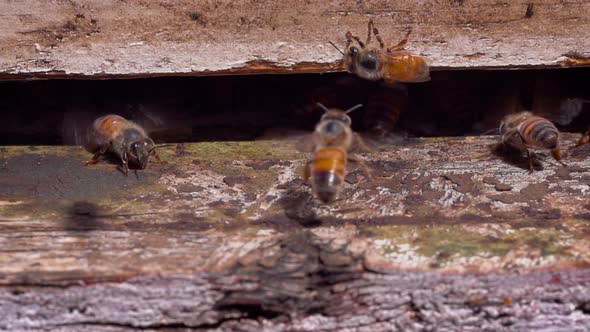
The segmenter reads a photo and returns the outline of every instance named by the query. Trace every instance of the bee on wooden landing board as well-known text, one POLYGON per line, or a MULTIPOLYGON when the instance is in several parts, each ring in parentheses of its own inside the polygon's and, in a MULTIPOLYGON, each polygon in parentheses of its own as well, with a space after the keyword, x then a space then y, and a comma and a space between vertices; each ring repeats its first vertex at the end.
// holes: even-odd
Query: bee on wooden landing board
POLYGON ((88 144, 86 147, 88 151, 94 153, 93 158, 85 163, 87 165, 92 164, 96 164, 102 156, 109 153, 117 157, 121 163, 118 168, 123 174, 128 175, 129 165, 135 168, 141 169, 145 169, 151 156, 160 161, 155 149, 157 148, 153 140, 149 137, 141 126, 118 115, 111 114, 97 118, 94 122, 88 138, 88 144))
POLYGON ((424 82, 430 80, 429 67, 426 58, 404 50, 408 40, 411 30, 406 35, 404 39, 394 46, 386 48, 372 20, 368 21, 368 34, 365 42, 363 43, 358 36, 354 35, 349 31, 345 35, 347 42, 343 53, 337 46, 330 42, 339 52, 343 54, 343 64, 346 70, 362 78, 373 81, 382 80, 388 83, 405 82, 424 82), (370 45, 373 34, 379 43, 379 48, 371 47, 370 45), (356 41, 360 48, 351 44, 356 41))
POLYGON ((531 112, 519 112, 521 113, 510 114, 504 117, 500 125, 499 129, 501 137, 500 145, 505 145, 515 149, 521 152, 526 152, 529 164, 529 170, 532 174, 534 170, 533 152, 530 151, 531 148, 549 149, 554 159, 559 162, 562 166, 566 166, 561 160, 561 154, 559 144, 559 132, 553 123, 546 119, 532 114, 531 112))
POLYGON ((318 199, 325 204, 330 203, 337 199, 343 186, 346 173, 347 162, 350 161, 356 162, 366 173, 371 180, 372 175, 362 160, 357 159, 348 153, 355 148, 370 150, 358 135, 351 130, 351 118, 347 114, 363 106, 360 104, 352 107, 345 111, 334 109, 328 109, 323 104, 317 103, 325 112, 315 129, 312 137, 314 146, 314 157, 306 164, 304 178, 307 183, 311 176, 311 184, 313 191, 318 199))

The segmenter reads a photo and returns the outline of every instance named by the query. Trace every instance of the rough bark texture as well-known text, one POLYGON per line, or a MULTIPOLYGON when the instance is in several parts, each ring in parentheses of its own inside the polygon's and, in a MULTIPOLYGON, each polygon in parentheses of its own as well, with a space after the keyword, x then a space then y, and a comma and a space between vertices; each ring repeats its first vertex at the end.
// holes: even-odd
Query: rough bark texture
POLYGON ((563 66, 588 65, 590 19, 587 14, 590 10, 590 1, 513 1, 499 2, 478 0, 416 1, 253 1, 249 0, 231 1, 139 1, 85 0, 41 2, 40 1, 0 1, 0 74, 5 78, 27 77, 92 76, 200 75, 230 73, 286 72, 321 72, 335 70, 332 66, 341 56, 327 41, 343 46, 345 32, 349 30, 364 38, 368 19, 373 17, 388 45, 397 43, 409 27, 413 30, 408 48, 431 59, 433 68, 563 66))
MULTIPOLYGON (((581 331, 590 328, 590 202, 590 145, 576 150, 567 158, 568 168, 559 167, 540 154, 541 170, 528 175, 525 160, 518 156, 495 156, 488 147, 496 138, 488 137, 413 139, 397 145, 379 147, 382 151, 362 155, 378 179, 368 183, 362 172, 351 167, 341 199, 329 206, 319 205, 299 176, 308 155, 298 152, 294 140, 186 144, 185 149, 166 147, 159 150, 164 163, 150 165, 147 170, 125 177, 109 162, 85 168, 81 162, 91 156, 77 147, 4 147, 0 154, 0 330, 76 331, 83 329, 107 331, 186 329, 287 331, 337 330, 346 331, 435 330, 505 330, 524 331, 546 328, 557 331, 581 331)), ((577 137, 565 134, 564 147, 570 147, 577 137)))

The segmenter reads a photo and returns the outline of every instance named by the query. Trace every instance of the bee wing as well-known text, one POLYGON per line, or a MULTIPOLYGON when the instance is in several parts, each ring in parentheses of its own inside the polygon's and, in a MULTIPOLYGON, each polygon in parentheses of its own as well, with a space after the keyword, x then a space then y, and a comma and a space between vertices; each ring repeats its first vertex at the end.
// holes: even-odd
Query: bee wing
POLYGON ((154 105, 136 104, 126 105, 125 110, 122 115, 129 120, 133 122, 143 129, 149 137, 156 136, 161 132, 167 131, 166 130, 167 119, 164 119, 164 113, 161 109, 154 105))
POLYGON ((62 122, 61 135, 62 133, 62 143, 65 145, 78 145, 89 149, 89 145, 92 145, 93 141, 91 135, 94 118, 92 112, 89 112, 77 110, 73 110, 65 112, 62 122))
POLYGON ((194 139, 195 135, 193 131, 194 126, 199 125, 199 118, 194 116, 190 109, 176 109, 172 111, 162 105, 155 103, 145 102, 147 103, 126 104, 120 115, 131 121, 144 130, 148 137, 158 143, 177 141, 190 141, 194 139))
POLYGON ((556 121, 560 125, 564 126, 568 125, 573 122, 573 121, 581 112, 584 106, 584 100, 580 98, 567 98, 561 101, 560 106, 560 112, 556 121))
POLYGON ((408 51, 396 51, 394 52, 385 52, 381 54, 384 65, 384 79, 389 82, 408 82, 412 83, 419 82, 425 82, 430 80, 429 67, 426 58, 420 56, 408 51))
POLYGON ((306 131, 289 129, 277 127, 265 131, 259 136, 254 139, 259 140, 288 141, 290 145, 292 143, 295 150, 302 153, 306 153, 313 152, 315 144, 314 145, 313 135, 306 131))
POLYGON ((386 136, 369 132, 365 132, 361 134, 354 132, 353 140, 350 152, 356 154, 371 153, 375 153, 386 150, 391 148, 392 145, 396 146, 414 144, 401 134, 394 134, 386 136))
POLYGON ((295 149, 299 152, 306 153, 310 153, 314 151, 315 147, 314 139, 314 135, 312 134, 306 134, 298 139, 295 144, 295 149))

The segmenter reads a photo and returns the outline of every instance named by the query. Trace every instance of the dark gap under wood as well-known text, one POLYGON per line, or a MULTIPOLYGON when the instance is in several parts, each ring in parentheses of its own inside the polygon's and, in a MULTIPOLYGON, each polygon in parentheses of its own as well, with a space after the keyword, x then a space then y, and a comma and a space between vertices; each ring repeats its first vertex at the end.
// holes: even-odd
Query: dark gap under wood
POLYGON ((393 88, 377 83, 365 81, 347 74, 256 75, 212 77, 154 78, 123 80, 76 80, 8 81, 0 83, 0 110, 3 114, 3 121, 0 125, 0 143, 5 144, 34 144, 38 145, 73 144, 94 118, 102 114, 115 113, 132 119, 145 126, 158 142, 188 142, 230 140, 249 140, 270 137, 280 129, 287 131, 311 131, 322 113, 315 103, 320 102, 329 107, 346 108, 362 102, 365 106, 352 114, 354 129, 369 135, 379 132, 396 133, 402 136, 447 136, 478 135, 497 127, 502 115, 522 110, 530 110, 554 120, 563 131, 582 132, 590 125, 590 103, 583 103, 579 110, 563 110, 567 99, 590 99, 590 92, 586 82, 590 69, 570 69, 566 70, 479 71, 440 71, 432 73, 432 81, 421 84, 408 84, 393 88))

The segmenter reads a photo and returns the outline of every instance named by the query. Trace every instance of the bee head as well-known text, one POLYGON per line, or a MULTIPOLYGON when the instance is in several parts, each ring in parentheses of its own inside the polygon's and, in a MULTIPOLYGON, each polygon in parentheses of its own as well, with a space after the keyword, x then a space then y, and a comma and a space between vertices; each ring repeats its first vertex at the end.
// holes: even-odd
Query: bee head
POLYGON ((354 73, 365 79, 372 80, 378 80, 380 76, 379 74, 382 64, 381 60, 375 50, 364 48, 360 49, 352 45, 347 51, 344 61, 344 66, 349 72, 354 73))
POLYGON ((128 151, 128 157, 130 162, 134 164, 140 169, 145 169, 148 163, 150 155, 151 155, 154 148, 154 143, 150 140, 141 140, 133 142, 129 146, 128 151))
POLYGON ((320 121, 329 124, 330 131, 335 131, 337 126, 343 126, 350 127, 352 122, 350 116, 340 111, 336 110, 330 110, 323 115, 320 121))
POLYGON ((358 57, 358 65, 362 68, 367 71, 375 71, 378 69, 379 63, 379 59, 375 53, 371 52, 363 52, 363 54, 362 55, 358 57))
POLYGON ((342 122, 334 120, 323 120, 318 126, 318 131, 326 142, 335 142, 339 140, 345 133, 345 128, 342 122))
POLYGON ((351 118, 348 114, 353 111, 363 106, 362 104, 358 104, 352 107, 345 111, 343 111, 336 109, 329 109, 320 103, 316 104, 325 111, 325 112, 321 118, 320 122, 336 122, 343 126, 350 127, 352 122, 351 118))
POLYGON ((323 140, 326 144, 339 144, 339 142, 346 141, 350 135, 351 131, 351 119, 348 113, 362 106, 360 104, 351 108, 346 111, 342 111, 337 109, 329 109, 319 103, 318 104, 325 112, 317 126, 316 130, 321 136, 323 140))

